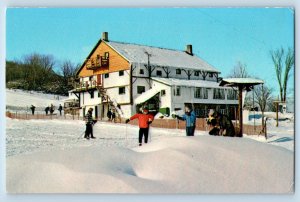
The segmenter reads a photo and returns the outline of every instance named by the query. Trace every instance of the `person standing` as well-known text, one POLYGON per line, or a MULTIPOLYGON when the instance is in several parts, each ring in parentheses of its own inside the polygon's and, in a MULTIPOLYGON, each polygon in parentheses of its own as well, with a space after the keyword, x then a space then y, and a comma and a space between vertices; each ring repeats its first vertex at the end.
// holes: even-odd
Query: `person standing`
POLYGON ((35 112, 35 108, 37 108, 33 105, 32 104, 30 108, 32 112, 32 114, 33 116, 35 112))
POLYGON ((58 108, 58 109, 60 113, 60 117, 62 114, 62 108, 63 110, 61 103, 58 108))
POLYGON ((149 127, 149 126, 152 122, 154 118, 153 115, 149 114, 149 110, 146 108, 145 108, 141 111, 144 113, 140 114, 140 113, 134 115, 129 119, 126 120, 126 125, 131 120, 138 119, 139 123, 139 146, 142 146, 142 141, 144 135, 144 143, 146 144, 148 143, 149 127))
POLYGON ((55 105, 51 104, 50 109, 50 114, 52 115, 54 111, 54 106, 55 105))
POLYGON ((92 139, 96 138, 93 136, 93 126, 96 122, 96 120, 93 120, 92 116, 93 108, 89 108, 89 109, 85 117, 86 123, 86 129, 84 138, 88 139, 92 138, 92 139))
POLYGON ((111 121, 115 123, 116 122, 115 117, 116 119, 116 115, 115 110, 112 110, 111 115, 111 121))
POLYGON ((111 121, 112 113, 110 108, 107 113, 108 121, 111 121))
POLYGON ((185 107, 185 114, 182 116, 175 115, 175 119, 176 118, 180 120, 186 121, 186 135, 189 136, 194 136, 194 133, 196 125, 196 117, 195 113, 192 108, 192 107, 188 105, 186 106, 185 107))
POLYGON ((50 107, 48 105, 45 109, 46 116, 47 114, 48 116, 48 113, 50 109, 50 107))

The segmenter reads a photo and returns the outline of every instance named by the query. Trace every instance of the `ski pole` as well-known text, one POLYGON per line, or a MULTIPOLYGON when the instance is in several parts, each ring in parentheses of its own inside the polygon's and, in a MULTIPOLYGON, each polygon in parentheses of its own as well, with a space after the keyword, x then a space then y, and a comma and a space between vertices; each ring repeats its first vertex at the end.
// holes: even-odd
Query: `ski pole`
POLYGON ((76 139, 79 139, 84 135, 85 131, 84 132, 80 134, 80 136, 76 139))

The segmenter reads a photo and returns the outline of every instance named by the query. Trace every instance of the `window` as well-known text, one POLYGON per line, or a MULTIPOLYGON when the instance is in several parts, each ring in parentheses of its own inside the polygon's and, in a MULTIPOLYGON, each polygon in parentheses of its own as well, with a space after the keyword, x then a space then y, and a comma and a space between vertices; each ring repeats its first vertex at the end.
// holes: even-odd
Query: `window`
POLYGON ((105 78, 109 78, 109 73, 107 73, 105 74, 104 75, 105 78))
POLYGON ((162 71, 161 70, 157 70, 156 73, 157 76, 162 76, 162 71))
POLYGON ((178 86, 174 88, 174 96, 180 96, 180 86, 179 88, 178 86))
POLYGON ((238 100, 237 91, 232 89, 228 89, 227 92, 227 99, 230 100, 238 100))
POLYGON ((213 73, 209 73, 209 77, 212 78, 213 77, 213 73))
POLYGON ((137 86, 137 93, 139 94, 143 94, 141 93, 145 92, 145 86, 137 86))
POLYGON ((108 59, 109 57, 109 52, 105 52, 104 55, 104 59, 108 59))
POLYGON ((181 69, 176 69, 176 74, 180 75, 181 73, 181 69))
POLYGON ((120 70, 122 71, 119 71, 119 76, 123 76, 124 74, 124 70, 120 70))
POLYGON ((93 77, 94 76, 90 76, 89 79, 89 81, 92 81, 93 77))
POLYGON ((140 69, 139 74, 144 74, 144 69, 140 69))
POLYGON ((194 76, 199 76, 199 71, 195 71, 194 74, 194 76))
POLYGON ((165 90, 161 90, 161 96, 165 96, 166 95, 166 91, 165 90))
POLYGON ((208 89, 206 88, 196 88, 194 93, 194 97, 200 99, 208 99, 208 89))
POLYGON ((225 96, 224 89, 214 89, 213 99, 220 99, 224 100, 225 98, 225 96))
POLYGON ((94 91, 91 91, 90 95, 92 100, 94 97, 94 91))
POLYGON ((119 94, 125 94, 125 87, 119 87, 119 94))

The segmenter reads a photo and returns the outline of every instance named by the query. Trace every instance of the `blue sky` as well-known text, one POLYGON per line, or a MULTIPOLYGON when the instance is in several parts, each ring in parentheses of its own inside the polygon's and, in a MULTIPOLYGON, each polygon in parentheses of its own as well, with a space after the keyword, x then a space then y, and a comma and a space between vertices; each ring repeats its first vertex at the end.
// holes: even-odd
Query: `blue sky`
MULTIPOLYGON (((101 36, 101 33, 105 31, 109 32, 109 39, 116 41, 127 42, 183 50, 187 44, 192 44, 194 53, 214 66, 222 72, 221 76, 226 77, 238 61, 246 64, 249 73, 264 80, 269 86, 273 87, 277 95, 278 89, 273 63, 270 56, 270 50, 275 50, 281 47, 286 48, 294 46, 294 10, 286 8, 186 8, 126 9, 122 8, 98 9, 93 8, 79 9, 72 8, 64 9, 45 9, 14 8, 7 10, 7 49, 6 56, 7 60, 21 59, 24 55, 32 53, 50 54, 60 61, 69 60, 75 63, 82 63, 101 36)), ((294 71, 289 83, 289 89, 294 86, 294 71)))

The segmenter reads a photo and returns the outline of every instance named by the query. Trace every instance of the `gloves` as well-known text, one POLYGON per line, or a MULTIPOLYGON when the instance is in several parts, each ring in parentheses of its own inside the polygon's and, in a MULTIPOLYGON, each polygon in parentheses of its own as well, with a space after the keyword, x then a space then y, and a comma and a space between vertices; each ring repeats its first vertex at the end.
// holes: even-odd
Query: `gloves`
POLYGON ((127 124, 130 120, 131 119, 128 119, 124 122, 127 124))
POLYGON ((175 118, 173 119, 178 118, 178 115, 174 114, 172 114, 172 118, 175 118))
POLYGON ((150 125, 152 122, 153 121, 148 121, 148 125, 150 125))

